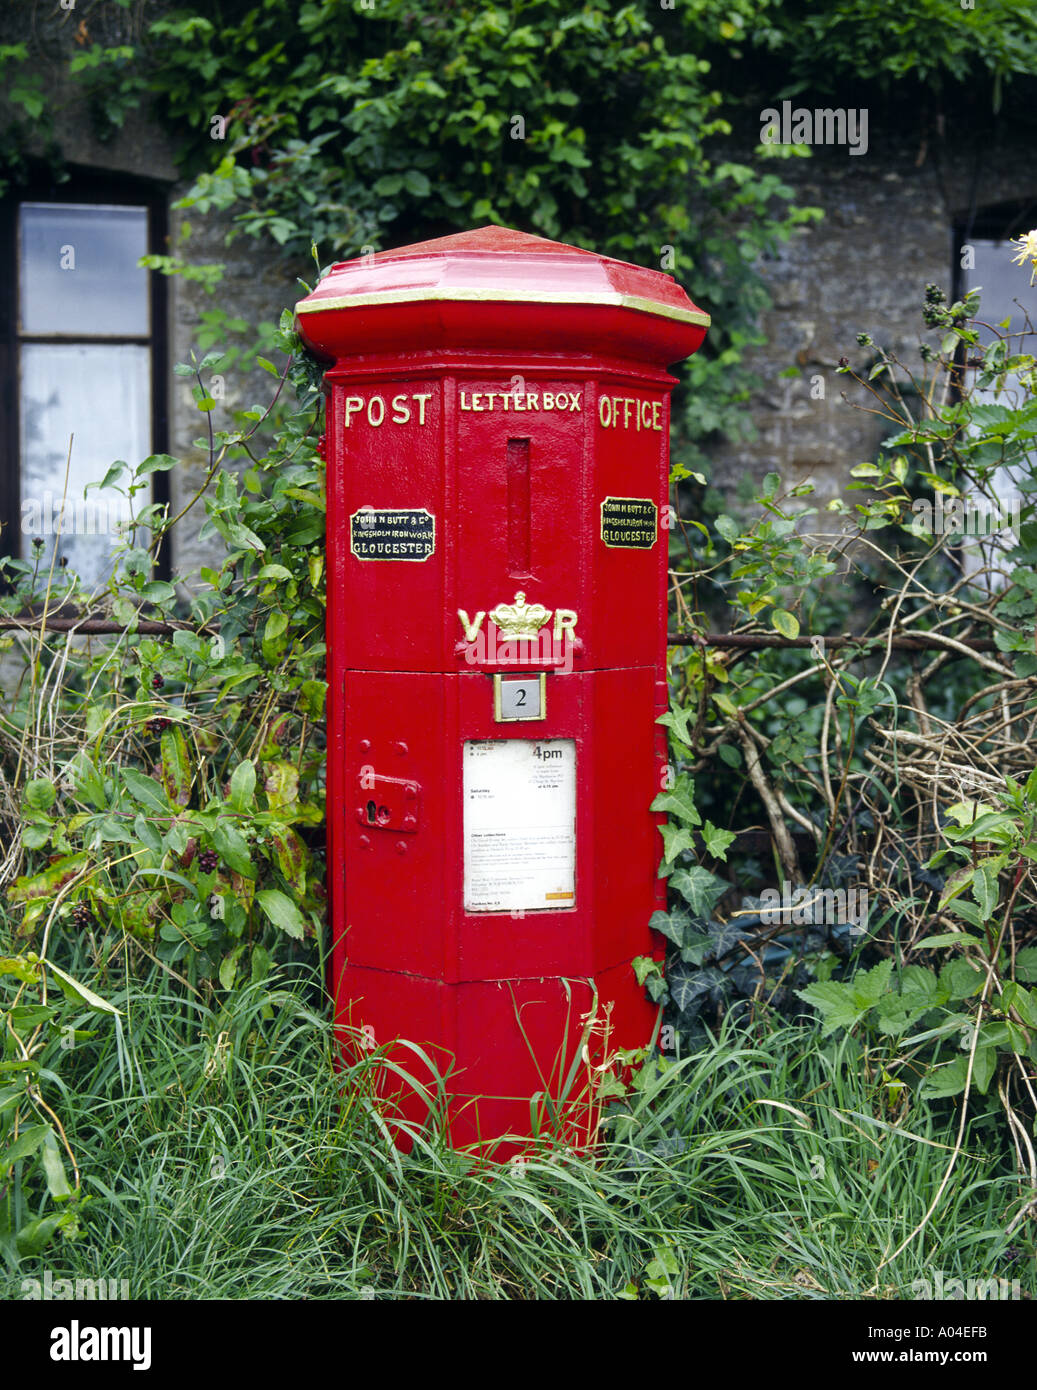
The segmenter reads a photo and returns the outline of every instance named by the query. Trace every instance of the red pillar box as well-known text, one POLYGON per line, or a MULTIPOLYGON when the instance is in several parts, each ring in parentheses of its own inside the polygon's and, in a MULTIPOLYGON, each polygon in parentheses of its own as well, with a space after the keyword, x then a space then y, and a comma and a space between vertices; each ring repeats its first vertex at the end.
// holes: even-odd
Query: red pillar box
MULTIPOLYGON (((450 1141, 506 1156, 500 1135, 530 1136, 564 1097, 562 1138, 581 1145, 594 1139, 596 1072, 617 1052, 649 1043, 655 1016, 630 968, 632 957, 659 951, 647 922, 666 897, 657 869, 662 845, 649 804, 660 789, 667 744, 656 718, 668 706, 665 667, 669 397, 674 381, 664 367, 698 350, 709 321, 670 276, 515 231, 489 227, 334 266, 297 308, 300 331, 311 348, 328 358, 328 811, 336 1015, 345 1035, 380 1045, 408 1038, 425 1049, 448 1079, 450 1141)), ((422 1120, 428 1107, 386 1070, 385 1092, 408 1120, 422 1120)), ((404 1069, 427 1081, 413 1051, 389 1047, 404 1069)))

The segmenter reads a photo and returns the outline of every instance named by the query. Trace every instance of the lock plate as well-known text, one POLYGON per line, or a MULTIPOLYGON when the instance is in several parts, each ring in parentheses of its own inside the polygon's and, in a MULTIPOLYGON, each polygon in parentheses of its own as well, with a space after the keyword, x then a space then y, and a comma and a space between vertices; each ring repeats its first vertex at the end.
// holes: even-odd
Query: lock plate
POLYGON ((401 833, 416 833, 419 827, 421 789, 419 784, 411 779, 397 778, 364 772, 356 776, 359 801, 356 810, 357 820, 367 829, 380 829, 401 833))

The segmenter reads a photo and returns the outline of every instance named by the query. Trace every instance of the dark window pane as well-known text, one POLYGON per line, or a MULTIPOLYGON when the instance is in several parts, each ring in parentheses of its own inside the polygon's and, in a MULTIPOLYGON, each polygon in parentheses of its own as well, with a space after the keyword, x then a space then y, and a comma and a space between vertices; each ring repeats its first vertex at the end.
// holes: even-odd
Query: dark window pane
POLYGON ((147 336, 149 328, 148 273, 136 264, 147 251, 147 210, 143 207, 25 203, 20 207, 20 306, 21 332, 28 334, 147 336))

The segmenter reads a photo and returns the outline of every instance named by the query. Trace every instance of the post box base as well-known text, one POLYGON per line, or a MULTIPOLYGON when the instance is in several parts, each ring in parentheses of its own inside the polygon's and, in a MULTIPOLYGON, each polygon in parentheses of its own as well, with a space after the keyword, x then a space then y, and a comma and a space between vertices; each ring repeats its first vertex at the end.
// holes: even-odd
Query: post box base
POLYGON ((382 1114, 399 1148, 409 1150, 417 1127, 440 1124, 452 1147, 500 1162, 529 1151, 537 1142, 584 1151, 598 1143, 605 1107, 596 1094, 602 1076, 622 1074, 616 1052, 644 1047, 652 1041, 657 1012, 638 985, 629 961, 600 973, 595 980, 540 977, 449 984, 420 977, 348 965, 339 980, 338 1033, 346 1065, 356 1063, 365 1053, 378 1052, 374 1082, 382 1114), (410 1040, 399 1037, 399 1019, 406 1018, 410 1040))

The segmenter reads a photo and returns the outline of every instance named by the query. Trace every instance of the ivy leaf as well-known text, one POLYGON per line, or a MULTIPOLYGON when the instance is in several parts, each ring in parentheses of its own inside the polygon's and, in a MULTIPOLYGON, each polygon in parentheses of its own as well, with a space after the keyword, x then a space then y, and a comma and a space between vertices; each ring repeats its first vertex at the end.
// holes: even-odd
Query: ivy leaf
POLYGON ((668 871, 668 867, 674 863, 681 852, 685 850, 694 850, 695 846, 692 832, 684 826, 676 826, 671 821, 658 826, 664 842, 664 855, 663 862, 660 868, 660 876, 665 876, 668 871))
POLYGON ((737 838, 735 833, 714 826, 712 822, 707 819, 702 828, 702 835, 707 853, 714 857, 726 862, 726 853, 728 848, 737 838))
MULTIPOLYGON (((665 812, 673 815, 688 826, 698 826, 702 823, 699 813, 694 804, 694 780, 686 774, 680 774, 677 779, 674 786, 656 796, 652 802, 649 809, 656 812, 665 812)), ((668 858, 674 857, 668 854, 668 858)))
POLYGON ((685 935, 691 922, 689 914, 681 909, 670 913, 659 911, 654 912, 649 920, 650 928, 658 932, 673 942, 676 946, 681 947, 684 943, 685 935))
POLYGON ((667 980, 671 999, 679 1012, 684 1014, 695 1011, 708 994, 714 989, 726 987, 729 983, 724 972, 715 967, 709 967, 705 969, 692 969, 681 963, 677 963, 668 971, 667 980))
POLYGON ((695 866, 689 869, 681 869, 674 872, 670 879, 670 884, 687 902, 694 917, 709 918, 715 906, 729 889, 729 884, 700 866, 695 866))

